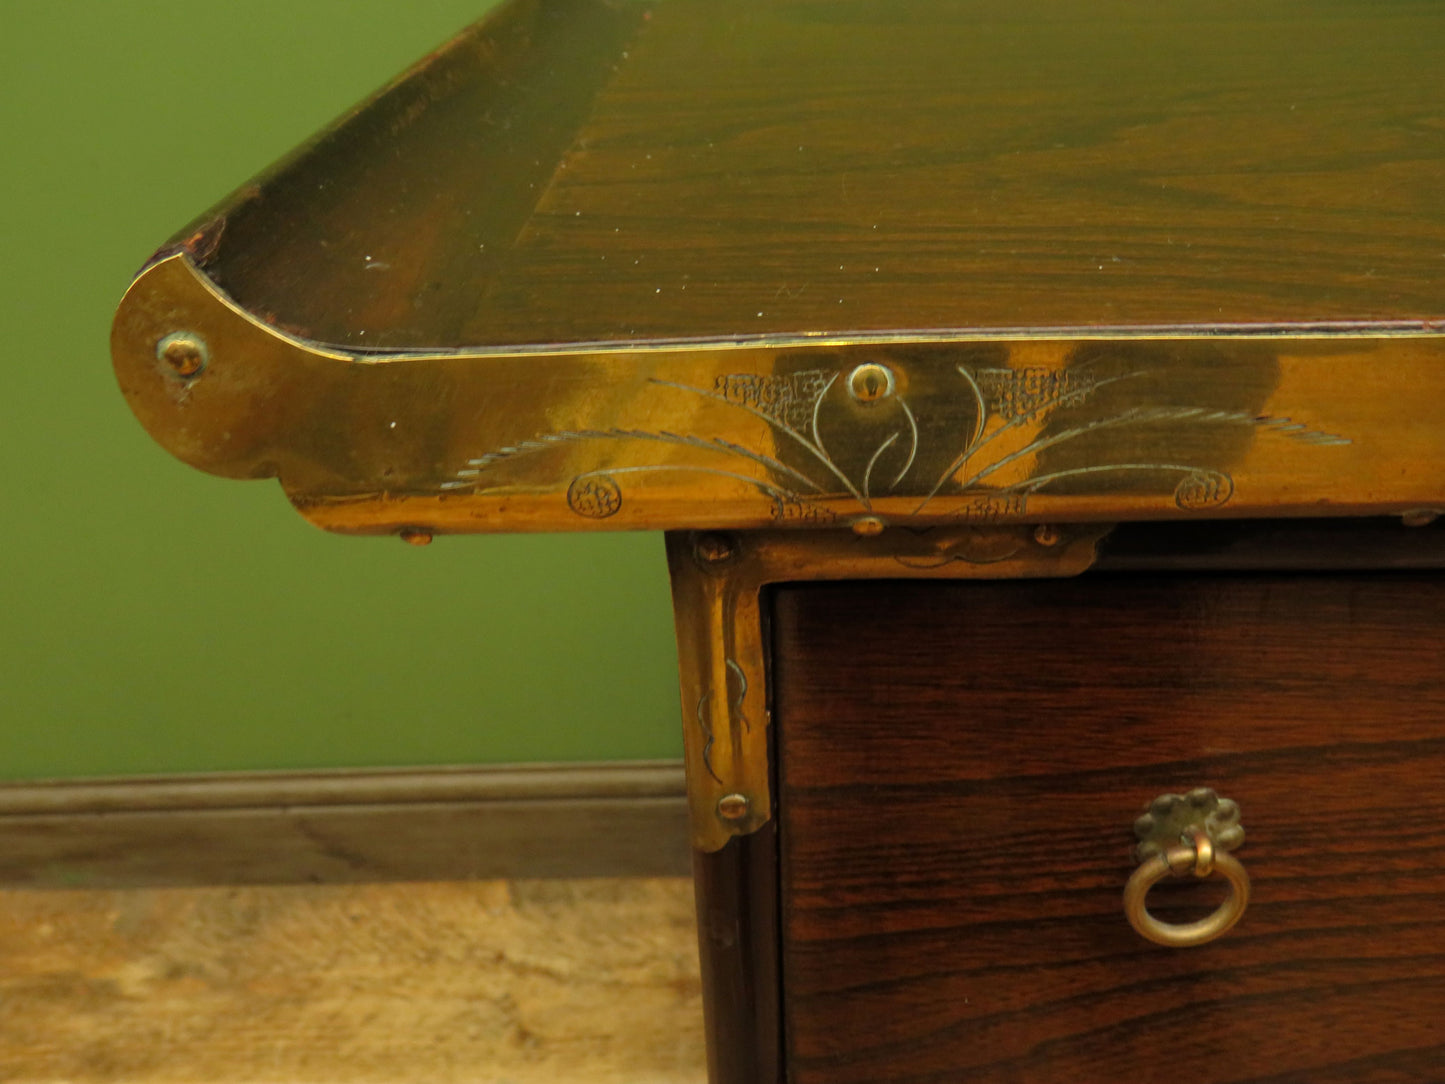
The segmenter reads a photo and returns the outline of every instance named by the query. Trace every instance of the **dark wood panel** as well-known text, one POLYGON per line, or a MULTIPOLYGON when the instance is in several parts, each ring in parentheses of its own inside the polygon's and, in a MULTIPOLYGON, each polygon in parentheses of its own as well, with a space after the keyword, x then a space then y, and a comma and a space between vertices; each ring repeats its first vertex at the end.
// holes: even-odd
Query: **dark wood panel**
POLYGON ((681 765, 672 761, 599 764, 509 765, 490 768, 261 773, 0 785, 0 887, 72 888, 337 883, 522 877, 681 876, 691 869, 685 784, 681 765))
MULTIPOLYGON (((791 1079, 797 1083, 976 1081, 1014 1082, 1195 1081, 1437 1081, 1445 1003, 1445 877, 1436 836, 1445 810, 1445 685, 1441 635, 1445 580, 1420 574, 1337 576, 1117 577, 1011 584, 874 584, 795 587, 778 593, 775 623, 783 860, 785 1004, 791 1079), (1188 951, 1143 942, 1124 921, 1120 894, 1132 868, 1132 821, 1156 794, 1208 785, 1241 802, 1248 838, 1239 855, 1254 878, 1255 896, 1240 926, 1218 942, 1188 951)), ((1189 914, 1218 894, 1213 884, 1158 888, 1151 901, 1164 916, 1189 914)))
POLYGON ((1445 569, 1445 520, 1429 509, 1403 517, 1322 520, 1302 519, 1138 522, 1117 525, 1101 542, 1095 568, 1108 571, 1281 572, 1361 571, 1445 569))
POLYGON ((179 238, 247 309, 308 336, 360 350, 910 329, 1407 322, 1419 327, 1442 316, 1445 228, 1438 191, 1445 154, 1445 70, 1436 62, 1445 11, 1425 0, 1384 4, 1361 0, 1233 0, 1189 6, 1110 0, 674 0, 654 4, 516 0, 299 157, 250 186, 179 238))

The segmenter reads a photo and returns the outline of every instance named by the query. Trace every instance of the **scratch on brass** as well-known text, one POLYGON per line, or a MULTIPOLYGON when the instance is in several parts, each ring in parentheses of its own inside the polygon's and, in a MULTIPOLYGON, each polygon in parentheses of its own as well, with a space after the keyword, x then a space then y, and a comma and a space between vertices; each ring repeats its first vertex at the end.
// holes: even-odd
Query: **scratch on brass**
POLYGON ((704 744, 702 748, 701 759, 709 775, 721 785, 722 781, 715 770, 712 763, 712 752, 715 741, 714 731, 709 716, 709 692, 705 689, 699 699, 696 710, 697 722, 704 736, 704 744))
MULTIPOLYGON (((727 702, 733 719, 739 721, 747 732, 751 732, 751 723, 744 710, 745 698, 750 685, 742 668, 734 659, 728 658, 725 662, 728 690, 727 702)), ((704 689, 698 701, 695 713, 698 726, 704 737, 701 759, 710 776, 718 782, 722 782, 712 763, 712 753, 717 739, 711 716, 712 690, 704 689)))
POLYGON ((730 658, 726 662, 730 678, 736 677, 738 685, 736 693, 730 698, 733 717, 742 722, 745 730, 751 732, 751 723, 744 711, 744 702, 749 685, 745 673, 736 661, 730 658))

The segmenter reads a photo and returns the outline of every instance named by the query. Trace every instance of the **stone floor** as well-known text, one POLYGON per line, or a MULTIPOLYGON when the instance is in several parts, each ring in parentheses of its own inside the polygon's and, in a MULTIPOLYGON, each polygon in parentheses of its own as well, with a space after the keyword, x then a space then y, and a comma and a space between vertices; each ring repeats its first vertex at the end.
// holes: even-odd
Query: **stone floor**
POLYGON ((691 882, 671 879, 498 882, 291 887, 0 892, 0 1082, 177 1084, 384 1082, 528 1084, 700 1084, 705 1074, 691 882))

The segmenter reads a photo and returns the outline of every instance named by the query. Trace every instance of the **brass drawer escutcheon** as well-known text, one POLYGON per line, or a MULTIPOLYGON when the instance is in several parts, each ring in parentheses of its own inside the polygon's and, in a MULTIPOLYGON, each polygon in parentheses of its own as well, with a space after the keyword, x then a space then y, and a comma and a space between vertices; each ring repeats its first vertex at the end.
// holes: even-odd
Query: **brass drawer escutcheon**
POLYGON ((1135 852, 1140 864, 1127 883, 1124 894, 1124 911, 1132 927, 1143 937, 1158 944, 1178 948, 1196 946, 1214 940, 1232 928, 1243 915, 1250 896, 1250 880, 1242 864, 1229 853, 1245 840, 1237 803, 1219 797, 1212 789, 1198 788, 1185 795, 1163 794, 1150 803, 1149 811, 1137 820, 1133 829, 1140 842, 1135 852), (1230 883, 1231 895, 1207 918, 1184 924, 1169 924, 1154 917, 1147 909, 1147 894, 1154 885, 1167 876, 1182 876, 1188 873, 1204 879, 1216 871, 1230 883))

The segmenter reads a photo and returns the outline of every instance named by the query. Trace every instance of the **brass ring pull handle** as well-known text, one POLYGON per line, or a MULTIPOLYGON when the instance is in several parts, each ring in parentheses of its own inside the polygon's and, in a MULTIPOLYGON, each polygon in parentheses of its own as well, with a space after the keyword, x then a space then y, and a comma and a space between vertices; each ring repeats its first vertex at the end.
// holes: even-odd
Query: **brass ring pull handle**
POLYGON ((1237 804, 1204 787, 1183 795, 1164 794, 1152 802, 1149 811, 1135 823, 1135 833, 1140 842, 1135 854, 1141 863, 1130 878, 1124 892, 1124 911, 1131 925, 1143 938, 1168 947, 1188 947, 1203 944, 1221 936, 1241 919, 1250 898, 1250 880, 1243 866, 1229 852, 1244 842, 1237 804), (1156 919, 1147 909, 1147 893, 1164 877, 1191 874, 1202 879, 1217 871, 1230 883, 1231 896, 1205 919, 1185 924, 1171 924, 1156 919))

